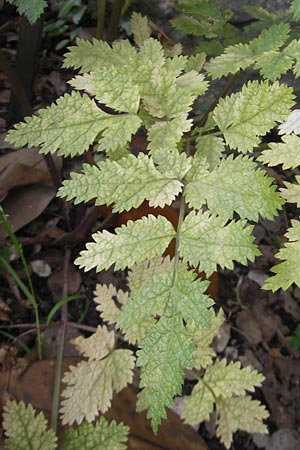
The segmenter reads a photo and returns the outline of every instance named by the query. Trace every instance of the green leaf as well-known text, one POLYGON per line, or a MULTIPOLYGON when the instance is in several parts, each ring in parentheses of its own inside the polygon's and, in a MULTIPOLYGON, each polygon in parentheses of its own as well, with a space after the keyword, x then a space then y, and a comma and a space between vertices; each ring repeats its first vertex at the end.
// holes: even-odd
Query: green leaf
POLYGON ((282 188, 280 189, 282 197, 288 202, 291 203, 297 203, 298 208, 300 205, 300 176, 296 174, 295 179, 297 183, 297 184, 286 182, 284 183, 286 188, 287 189, 282 188))
POLYGON ((12 450, 53 450, 57 448, 56 443, 57 439, 53 430, 47 430, 47 422, 42 412, 36 415, 36 412, 30 404, 27 407, 23 402, 9 401, 4 405, 3 422, 3 427, 5 431, 6 438, 5 443, 5 448, 12 450))
POLYGON ((179 252, 184 261, 189 263, 196 268, 200 262, 200 270, 203 270, 208 275, 212 274, 216 269, 218 265, 223 268, 227 268, 232 269, 234 260, 243 264, 247 264, 247 260, 253 261, 255 256, 260 255, 259 251, 253 242, 254 238, 250 234, 253 227, 250 226, 245 228, 245 221, 230 222, 226 225, 227 220, 221 219, 220 217, 210 216, 207 212, 203 213, 199 211, 199 213, 191 212, 185 219, 182 225, 179 252))
POLYGON ((116 235, 105 230, 101 232, 96 233, 92 236, 95 242, 89 243, 86 246, 87 250, 81 252, 75 263, 87 270, 89 270, 95 267, 97 271, 108 269, 111 265, 115 264, 116 270, 130 267, 134 264, 163 253, 171 240, 175 235, 175 231, 171 223, 163 216, 156 217, 150 215, 134 222, 130 220, 126 225, 116 229, 116 235))
POLYGON ((81 90, 85 90, 95 96, 97 100, 111 108, 121 112, 126 112, 134 114, 137 113, 140 101, 140 93, 139 88, 135 83, 132 76, 131 71, 123 67, 116 67, 112 66, 105 69, 95 71, 90 74, 85 74, 82 76, 78 76, 71 80, 70 83, 75 89, 81 90))
POLYGON ((204 52, 189 56, 187 63, 185 67, 185 71, 189 71, 194 70, 198 72, 202 69, 206 61, 206 56, 205 52, 204 52))
POLYGON ((193 354, 194 358, 194 369, 199 370, 205 368, 213 362, 213 357, 215 357, 215 352, 211 345, 215 337, 219 334, 219 330, 221 326, 224 321, 224 316, 221 309, 217 315, 213 314, 210 320, 210 326, 207 328, 197 326, 195 322, 187 325, 187 331, 191 337, 192 341, 196 348, 193 354))
POLYGON ((283 202, 279 194, 275 191, 276 187, 271 185, 273 180, 271 177, 267 177, 264 170, 259 169, 257 165, 252 158, 239 156, 234 159, 232 155, 226 159, 222 159, 219 165, 211 172, 203 172, 186 186, 185 193, 186 200, 192 208, 200 209, 202 205, 206 202, 210 212, 218 215, 223 218, 232 219, 234 212, 238 213, 241 218, 258 221, 259 215, 264 218, 272 219, 280 208, 283 202))
POLYGON ((209 419, 210 415, 213 411, 215 399, 212 392, 206 388, 201 379, 200 379, 194 387, 191 396, 184 396, 184 401, 185 407, 181 415, 184 420, 184 422, 193 425, 199 424, 205 420, 209 419))
POLYGON ((268 144, 269 148, 263 151, 261 155, 258 158, 258 160, 271 166, 276 166, 282 164, 282 167, 284 170, 290 168, 295 168, 300 165, 300 139, 297 135, 291 134, 293 135, 288 135, 282 136, 283 143, 272 143, 268 144))
POLYGON ((73 345, 77 348, 77 350, 90 360, 100 360, 107 356, 113 350, 115 343, 115 337, 113 331, 109 332, 106 327, 98 326, 96 332, 92 334, 89 338, 84 338, 83 336, 79 336, 75 339, 72 340, 73 345))
POLYGON ((67 94, 59 98, 55 104, 40 111, 38 116, 26 118, 26 122, 17 124, 14 129, 8 133, 8 141, 19 146, 29 145, 30 147, 35 146, 41 146, 41 153, 57 152, 60 155, 69 156, 73 156, 84 153, 95 140, 98 134, 102 131, 102 137, 99 148, 108 150, 116 148, 121 144, 125 145, 131 138, 131 135, 136 131, 140 124, 140 120, 138 116, 126 114, 116 116, 110 115, 98 108, 95 102, 85 95, 81 96, 78 92, 73 92, 71 95, 67 94))
POLYGON ((121 290, 117 290, 111 283, 109 286, 97 284, 94 293, 94 302, 98 305, 95 310, 100 311, 101 318, 109 324, 115 324, 119 319, 121 309, 118 307, 114 298, 117 298, 118 303, 122 304, 128 301, 128 293, 121 290))
POLYGON ((197 36, 205 36, 211 29, 211 23, 204 21, 199 22, 196 18, 184 16, 182 17, 175 18, 171 20, 171 23, 174 28, 187 34, 191 34, 197 36))
POLYGON ((169 256, 165 257, 157 256, 152 259, 144 261, 140 263, 134 265, 129 272, 127 277, 128 285, 131 291, 142 287, 146 286, 150 279, 155 276, 169 272, 174 269, 174 262, 169 256))
POLYGON ((182 377, 184 368, 193 364, 193 356, 192 358, 193 346, 189 342, 185 328, 181 318, 177 316, 171 317, 164 314, 157 323, 146 335, 142 343, 142 348, 138 353, 137 365, 141 367, 141 378, 140 387, 144 388, 141 394, 139 401, 144 407, 148 407, 147 418, 151 419, 152 429, 156 432, 162 418, 166 418, 165 406, 169 407, 173 407, 173 397, 181 392, 183 380, 182 377))
POLYGON ((139 154, 137 158, 131 154, 117 161, 106 160, 97 166, 84 165, 82 174, 75 173, 71 174, 71 180, 65 181, 59 192, 60 196, 65 197, 69 200, 75 197, 75 203, 87 202, 96 197, 96 204, 114 204, 113 209, 114 213, 139 207, 146 198, 149 202, 149 205, 155 207, 159 206, 162 207, 166 204, 170 205, 175 198, 180 192, 182 188, 182 183, 174 178, 168 177, 158 171, 155 166, 151 158, 143 154, 139 154))
POLYGON ((293 64, 293 59, 280 51, 268 51, 270 52, 263 53, 257 60, 254 66, 255 69, 258 69, 262 77, 271 81, 274 81, 281 77, 281 75, 285 74, 288 70, 292 68, 293 64))
POLYGON ((124 450, 127 448, 126 443, 128 436, 129 428, 122 423, 118 424, 114 421, 108 423, 103 416, 94 424, 83 422, 77 429, 73 428, 69 428, 64 434, 60 450, 124 450))
POLYGON ((108 67, 115 66, 121 66, 129 64, 135 66, 137 55, 136 51, 129 41, 125 40, 115 42, 111 48, 107 42, 106 42, 95 39, 91 42, 83 39, 77 39, 76 46, 72 46, 68 48, 69 52, 65 56, 63 67, 68 68, 73 67, 75 70, 80 68, 81 73, 93 71, 100 71, 108 67))
POLYGON ((139 46, 141 46, 145 40, 149 39, 151 34, 151 30, 148 24, 148 20, 147 17, 143 17, 141 14, 134 12, 133 13, 131 17, 131 27, 134 38, 135 43, 139 46))
POLYGON ((226 143, 232 149, 236 149, 241 152, 245 153, 251 150, 260 143, 260 136, 263 136, 275 126, 277 122, 283 122, 287 117, 293 104, 293 100, 294 96, 290 87, 275 82, 271 85, 266 81, 260 83, 256 81, 252 81, 243 86, 242 91, 220 100, 219 104, 216 108, 213 115, 215 121, 224 135, 226 143))
POLYGON ((300 4, 299 0, 292 0, 289 9, 289 11, 292 15, 292 17, 297 23, 300 19, 300 4))
MULTIPOLYGON (((113 394, 113 389, 117 392, 121 391, 126 385, 132 381, 133 371, 135 360, 134 356, 131 350, 123 349, 118 349, 111 352, 105 359, 97 360, 82 361, 76 366, 70 366, 70 371, 64 375, 63 381, 67 386, 62 393, 63 398, 60 411, 62 415, 62 423, 72 425, 73 422, 80 424, 84 419, 91 423, 99 413, 105 413, 110 406, 113 394)), ((100 341, 97 345, 101 345, 100 341)))
POLYGON ((269 289, 274 292, 281 288, 285 290, 289 288, 293 282, 300 286, 300 267, 299 263, 300 241, 300 222, 292 219, 291 222, 292 226, 288 230, 285 236, 288 240, 275 256, 283 261, 271 269, 271 271, 276 274, 268 278, 262 289, 269 289))
POLYGON ((297 79, 300 75, 300 40, 293 39, 290 43, 286 48, 284 48, 282 52, 284 55, 294 59, 296 60, 293 70, 294 74, 297 79))
POLYGON ((212 135, 206 135, 202 136, 198 136, 196 139, 196 148, 197 150, 194 157, 205 158, 209 165, 210 170, 212 170, 219 164, 222 154, 225 149, 225 145, 223 139, 212 135))
POLYGON ((44 0, 26 0, 28 1, 20 0, 8 0, 8 2, 16 6, 20 15, 22 15, 26 16, 30 23, 32 24, 36 22, 39 17, 43 14, 44 10, 47 6, 47 2, 44 0))
POLYGON ((267 427, 261 422, 268 417, 268 413, 263 405, 262 405, 256 400, 252 400, 248 397, 233 397, 230 399, 219 399, 217 407, 219 416, 217 420, 217 435, 228 450, 232 443, 232 434, 238 430, 242 430, 251 433, 268 433, 267 427))

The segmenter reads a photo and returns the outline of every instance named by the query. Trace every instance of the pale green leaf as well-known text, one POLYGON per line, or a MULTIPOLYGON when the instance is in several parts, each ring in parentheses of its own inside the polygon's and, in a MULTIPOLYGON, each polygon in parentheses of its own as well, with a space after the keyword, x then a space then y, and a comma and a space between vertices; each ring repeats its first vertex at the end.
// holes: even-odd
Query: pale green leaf
POLYGON ((209 22, 203 21, 199 22, 196 18, 185 16, 181 17, 178 17, 171 20, 171 23, 174 28, 187 34, 191 34, 197 36, 203 36, 207 34, 211 29, 211 25, 209 22))
POLYGON ((84 165, 82 174, 75 173, 71 174, 71 180, 64 181, 63 186, 59 192, 60 196, 65 197, 69 200, 75 197, 75 203, 86 202, 96 197, 96 204, 114 204, 113 211, 117 212, 139 207, 145 199, 149 201, 149 205, 155 207, 159 206, 162 207, 166 204, 170 205, 175 198, 180 192, 182 188, 182 183, 178 180, 167 176, 158 171, 154 165, 153 160, 145 154, 139 154, 137 158, 131 154, 117 161, 106 160, 97 166, 84 165))
POLYGON ((300 222, 292 219, 291 224, 293 225, 288 230, 285 236, 289 239, 288 240, 275 256, 283 261, 270 269, 275 275, 268 278, 263 288, 272 290, 274 292, 281 288, 285 290, 287 289, 294 283, 300 286, 300 266, 299 262, 300 246, 300 222))
POLYGON ((171 317, 164 314, 157 323, 147 334, 142 342, 142 348, 138 353, 137 365, 141 367, 141 378, 140 387, 144 389, 142 393, 142 405, 148 407, 147 416, 151 421, 152 427, 155 433, 162 418, 166 417, 165 407, 173 407, 173 397, 181 393, 183 381, 183 372, 185 367, 194 365, 192 356, 193 348, 189 340, 181 318, 177 316, 171 317))
POLYGON ((113 109, 123 112, 136 113, 138 109, 140 101, 140 92, 138 87, 134 82, 130 69, 126 70, 126 68, 117 66, 117 67, 112 66, 107 68, 93 72, 89 75, 78 76, 71 80, 70 83, 75 89, 79 89, 85 90, 95 96, 98 101, 113 109))
POLYGON ((210 170, 214 169, 219 163, 222 156, 222 154, 225 149, 225 145, 223 139, 219 137, 211 135, 206 135, 202 136, 198 136, 196 139, 196 148, 197 150, 195 154, 196 159, 198 157, 205 158, 209 165, 210 170))
POLYGON ((214 338, 219 335, 219 330, 221 326, 224 321, 224 316, 221 309, 217 315, 213 314, 210 320, 210 326, 207 328, 197 326, 195 322, 187 325, 187 330, 196 348, 193 354, 195 360, 194 363, 194 368, 197 370, 201 370, 201 368, 205 368, 212 363, 215 352, 211 345, 214 338))
POLYGON ((62 415, 62 423, 71 425, 74 422, 81 423, 85 418, 88 422, 92 422, 99 413, 105 413, 110 406, 114 389, 118 392, 123 389, 126 385, 132 381, 133 371, 135 360, 132 351, 125 349, 117 349, 110 353, 106 358, 101 360, 85 361, 80 362, 77 366, 70 366, 69 371, 64 376, 63 381, 67 386, 62 393, 63 398, 60 411, 62 415))
POLYGON ((205 386, 209 386, 213 391, 216 397, 229 398, 233 395, 245 395, 246 391, 253 392, 255 387, 261 386, 264 379, 264 376, 260 374, 249 366, 242 368, 240 362, 231 362, 227 365, 226 359, 217 360, 213 365, 208 367, 203 378, 204 384, 205 386))
POLYGON ((72 340, 72 344, 77 348, 77 350, 90 360, 100 360, 107 356, 113 350, 115 342, 115 336, 113 331, 108 331, 107 327, 98 326, 96 332, 91 335, 90 337, 86 338, 82 336, 78 336, 77 338, 72 340))
POLYGON ((134 265, 129 272, 127 278, 128 283, 130 290, 140 288, 146 285, 152 277, 169 272, 174 268, 174 262, 169 256, 165 257, 157 256, 152 259, 144 261, 140 263, 134 265))
POLYGON ((285 188, 280 189, 282 197, 288 202, 291 203, 296 203, 299 208, 300 204, 300 176, 296 174, 295 179, 297 184, 286 182, 285 183, 285 188))
POLYGON ((258 57, 257 61, 254 66, 255 69, 258 69, 262 77, 271 81, 274 81, 281 77, 281 75, 285 74, 288 70, 292 68, 293 64, 293 59, 289 56, 280 51, 270 51, 264 53, 259 57, 258 57))
POLYGON ((117 66, 130 65, 134 67, 136 63, 137 55, 135 48, 126 40, 115 42, 111 48, 107 42, 106 42, 95 39, 91 42, 83 39, 77 39, 76 46, 72 46, 68 48, 69 52, 65 56, 63 67, 67 68, 72 67, 76 69, 80 68, 82 73, 93 71, 97 71, 106 70, 104 69, 115 65, 117 66))
POLYGON ((134 222, 130 220, 126 225, 116 229, 116 235, 105 230, 101 232, 96 233, 92 236, 95 242, 87 243, 86 247, 87 249, 81 252, 75 263, 87 270, 94 268, 98 271, 109 268, 111 265, 115 264, 116 269, 123 269, 131 266, 136 263, 150 259, 157 255, 161 255, 165 250, 172 238, 175 237, 175 231, 172 224, 163 216, 156 217, 150 215, 134 222))
POLYGON ((3 427, 5 431, 6 440, 5 441, 5 448, 12 450, 53 450, 57 448, 56 443, 57 439, 53 430, 47 430, 47 422, 42 411, 36 416, 36 412, 30 404, 27 406, 22 402, 17 403, 15 400, 9 401, 4 405, 3 420, 3 427))
POLYGON ((294 96, 290 87, 275 82, 271 85, 266 81, 262 82, 252 81, 243 86, 242 91, 220 100, 219 104, 214 111, 214 119, 224 135, 226 143, 232 149, 236 149, 241 152, 245 153, 251 150, 260 143, 260 137, 263 136, 275 126, 277 122, 283 122, 288 116, 293 105, 293 100, 294 96))
POLYGON ((51 106, 44 109, 40 110, 39 115, 26 118, 26 122, 17 124, 14 129, 9 132, 7 137, 8 141, 18 146, 41 146, 41 153, 57 152, 60 155, 69 156, 73 156, 84 153, 95 140, 100 132, 102 132, 102 136, 99 147, 104 150, 109 150, 117 147, 122 144, 124 145, 131 139, 131 135, 137 130, 140 124, 140 119, 136 115, 125 114, 117 116, 108 114, 98 108, 95 102, 85 95, 81 96, 79 92, 74 92, 70 95, 66 94, 58 99, 56 103, 51 106))
POLYGON ((253 242, 254 238, 251 236, 252 226, 245 227, 245 221, 230 222, 226 225, 227 220, 221 219, 220 217, 210 216, 207 212, 203 213, 199 211, 199 213, 191 212, 185 219, 182 225, 179 253, 185 262, 188 262, 195 267, 200 263, 200 269, 209 275, 215 271, 218 265, 222 268, 233 269, 233 260, 246 265, 248 260, 253 261, 255 257, 261 253, 253 242))
POLYGON ((300 111, 299 109, 295 109, 288 115, 287 120, 278 126, 279 133, 280 135, 287 134, 295 133, 296 134, 300 134, 300 111))
POLYGON ((108 423, 103 416, 94 424, 84 422, 77 428, 70 428, 64 433, 62 443, 59 450, 124 450, 127 448, 126 443, 128 436, 129 428, 122 423, 118 424, 114 421, 108 423))
POLYGON ((170 57, 180 56, 182 54, 183 50, 182 44, 178 43, 177 43, 170 47, 165 47, 164 49, 164 53, 167 58, 170 57))
POLYGON ((263 151, 261 155, 258 158, 258 160, 269 165, 270 166, 274 166, 282 164, 282 169, 294 168, 300 165, 300 137, 294 134, 282 136, 283 143, 276 143, 272 142, 268 144, 269 148, 263 151))
POLYGON ((47 6, 47 2, 44 0, 8 0, 8 2, 16 6, 20 15, 22 15, 26 16, 30 23, 32 24, 36 22, 39 17, 43 14, 44 10, 47 6))
POLYGON ((189 424, 194 425, 198 424, 208 419, 213 410, 215 400, 213 394, 210 390, 206 388, 201 379, 200 379, 194 387, 192 392, 190 396, 184 397, 184 401, 185 407, 181 415, 184 420, 184 422, 189 424))
POLYGON ((140 47, 142 43, 149 38, 151 34, 151 30, 148 24, 148 20, 147 17, 143 17, 141 14, 134 12, 133 13, 131 17, 131 28, 133 35, 135 43, 140 47))
POLYGON ((95 310, 100 311, 101 318, 109 324, 113 324, 117 322, 121 313, 121 309, 118 307, 114 298, 116 298, 120 304, 127 302, 128 298, 128 293, 121 290, 117 290, 111 283, 109 286, 97 284, 94 293, 94 302, 98 305, 95 310))
POLYGON ((241 218, 258 221, 259 215, 264 218, 271 219, 275 216, 283 203, 282 199, 276 189, 272 184, 273 179, 266 176, 265 171, 258 168, 257 164, 251 158, 239 156, 234 159, 232 155, 226 159, 222 159, 219 165, 212 172, 200 173, 198 179, 192 181, 186 186, 185 193, 186 200, 191 207, 198 209, 206 202, 210 212, 229 219, 233 218, 234 212, 238 213, 241 218))
POLYGON ((191 55, 188 59, 187 63, 185 67, 185 71, 189 72, 187 71, 195 70, 198 72, 202 69, 206 61, 206 54, 203 52, 202 52, 195 55, 191 55))
POLYGON ((175 55, 177 56, 167 58, 164 66, 169 72, 170 73, 170 77, 172 77, 176 78, 180 76, 186 67, 188 59, 188 57, 187 56, 179 55, 175 55))
POLYGON ((242 430, 251 433, 268 433, 267 427, 263 424, 262 420, 268 418, 268 413, 263 405, 262 406, 258 400, 252 400, 248 397, 233 397, 229 399, 219 399, 217 405, 218 416, 217 423, 217 435, 228 450, 232 443, 232 434, 238 430, 242 430))

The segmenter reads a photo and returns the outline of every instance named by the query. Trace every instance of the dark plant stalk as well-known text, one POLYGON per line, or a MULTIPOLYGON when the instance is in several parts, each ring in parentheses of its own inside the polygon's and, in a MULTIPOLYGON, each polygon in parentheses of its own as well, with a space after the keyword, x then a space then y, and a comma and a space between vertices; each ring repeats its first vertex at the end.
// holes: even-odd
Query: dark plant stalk
POLYGON ((107 39, 105 39, 109 42, 111 42, 115 40, 118 32, 118 28, 120 20, 122 15, 122 11, 124 4, 124 0, 115 0, 112 12, 110 18, 107 35, 107 39))
POLYGON ((104 26, 106 7, 106 0, 97 0, 97 21, 96 36, 95 34, 96 39, 104 40, 104 26))

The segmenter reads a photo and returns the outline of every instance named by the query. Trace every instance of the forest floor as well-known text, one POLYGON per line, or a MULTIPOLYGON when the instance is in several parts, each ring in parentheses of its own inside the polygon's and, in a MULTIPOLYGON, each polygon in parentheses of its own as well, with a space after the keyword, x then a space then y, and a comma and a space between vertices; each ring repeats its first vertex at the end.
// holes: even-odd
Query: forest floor
MULTIPOLYGON (((215 346, 217 353, 229 360, 250 363, 265 376, 264 386, 254 394, 267 406, 270 413, 268 424, 270 436, 255 436, 237 432, 232 448, 236 450, 295 450, 300 447, 300 288, 293 286, 286 291, 271 292, 261 289, 271 267, 276 261, 275 255, 282 242, 282 237, 291 219, 299 216, 299 210, 288 205, 274 221, 262 221, 254 227, 254 235, 262 255, 246 267, 238 265, 231 271, 219 270, 217 305, 224 309, 226 320, 215 346)), ((114 218, 98 212, 92 207, 66 205, 54 197, 56 192, 43 157, 34 149, 13 150, 5 141, 7 131, 13 122, 10 111, 11 86, 0 66, 0 200, 21 244, 29 266, 41 317, 43 322, 54 305, 67 295, 80 294, 82 298, 76 299, 68 304, 68 329, 67 340, 94 329, 99 323, 99 316, 92 301, 96 283, 112 283, 118 288, 124 287, 124 273, 110 271, 102 273, 80 271, 72 263, 93 231, 102 227, 112 227, 114 218)), ((1 286, 0 291, 0 385, 2 401, 10 396, 32 402, 34 406, 49 413, 51 409, 51 387, 54 372, 53 363, 60 337, 61 317, 58 311, 46 336, 43 352, 43 361, 32 362, 24 346, 36 354, 36 327, 33 309, 10 274, 0 267, 1 286)), ((33 106, 34 111, 47 106, 71 88, 67 83, 75 73, 61 69, 64 50, 54 50, 63 37, 44 35, 39 56, 39 67, 34 85, 33 106)), ((0 44, 11 64, 15 61, 20 20, 14 9, 1 3, 0 44)), ((152 449, 178 449, 175 441, 154 441, 148 438, 144 417, 135 426, 135 433, 140 439, 140 447, 134 446, 134 438, 129 448, 152 449)), ((215 424, 213 419, 199 427, 199 433, 210 450, 225 449, 215 437, 215 424)), ((63 178, 67 178, 70 171, 79 170, 84 158, 62 160, 57 156, 54 161, 63 178)), ((82 23, 81 37, 90 38, 95 31, 93 19, 89 18, 82 23)), ((282 173, 276 168, 269 171, 279 185, 300 170, 282 173)), ((64 348, 65 368, 79 358, 71 344, 64 348)), ((184 450, 199 449, 193 440, 195 435, 185 427, 181 429, 186 438, 184 450)), ((129 404, 127 415, 132 417, 133 400, 129 392, 118 401, 129 404)), ((17 258, 12 264, 20 279, 25 279, 24 268, 17 258)), ((7 244, 4 230, 0 228, 0 254, 7 244)), ((169 426, 181 426, 175 417, 171 415, 169 426)), ((135 146, 141 143, 137 137, 135 146)), ((121 408, 116 404, 115 411, 121 408)))

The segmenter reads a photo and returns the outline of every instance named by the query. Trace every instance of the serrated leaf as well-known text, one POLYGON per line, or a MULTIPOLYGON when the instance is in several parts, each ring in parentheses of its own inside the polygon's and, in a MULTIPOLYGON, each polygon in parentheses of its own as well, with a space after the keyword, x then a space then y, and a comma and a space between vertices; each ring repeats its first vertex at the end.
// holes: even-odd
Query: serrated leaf
POLYGON ((187 330, 196 348, 193 354, 194 356, 194 369, 199 370, 205 368, 212 363, 215 352, 211 345, 214 338, 219 335, 219 330, 221 326, 224 321, 224 316, 221 309, 217 315, 213 314, 210 320, 210 326, 207 328, 197 326, 195 322, 187 325, 187 330))
POLYGON ((282 169, 294 168, 300 165, 300 138, 294 134, 290 135, 286 135, 282 137, 283 143, 268 143, 269 148, 263 151, 261 155, 258 158, 258 160, 269 165, 270 166, 274 166, 282 164, 282 169))
POLYGON ((91 335, 90 337, 86 338, 82 336, 78 336, 76 339, 72 340, 72 344, 77 348, 77 350, 90 360, 100 360, 107 356, 113 349, 115 342, 115 336, 113 331, 110 332, 106 327, 98 326, 96 332, 91 335))
POLYGON ((70 83, 75 89, 84 90, 94 95, 98 101, 106 105, 111 108, 121 112, 128 112, 133 114, 137 113, 140 101, 140 92, 132 77, 131 70, 126 70, 126 67, 116 67, 112 66, 101 70, 95 71, 89 75, 87 74, 73 78, 70 83))
POLYGON ((274 81, 281 77, 281 75, 285 74, 288 70, 292 68, 293 64, 293 59, 280 51, 270 51, 262 54, 261 56, 257 58, 257 61, 254 66, 255 69, 258 69, 262 77, 271 81, 274 81))
POLYGON ((280 189, 282 197, 288 202, 291 203, 296 203, 299 208, 300 204, 300 176, 296 174, 295 179, 297 184, 287 182, 283 183, 285 184, 285 188, 280 189))
POLYGON ((30 23, 33 24, 36 22, 39 17, 43 14, 44 10, 47 6, 47 2, 44 0, 26 0, 28 1, 20 0, 8 0, 8 2, 16 6, 20 15, 22 15, 26 16, 30 23))
POLYGON ((181 415, 185 423, 190 423, 188 424, 194 425, 198 424, 208 419, 213 410, 214 404, 215 399, 211 391, 205 387, 201 379, 200 379, 194 387, 192 392, 190 396, 184 397, 184 401, 185 407, 181 415))
POLYGON ((281 51, 284 55, 294 59, 295 60, 295 64, 293 68, 294 75, 298 78, 300 75, 300 40, 295 39, 290 42, 288 46, 281 51))
POLYGON ((147 39, 150 38, 151 32, 151 30, 148 24, 148 20, 147 17, 143 17, 141 14, 134 12, 133 13, 131 17, 131 28, 134 38, 135 43, 139 46, 147 39))
POLYGON ((108 269, 111 265, 115 264, 116 270, 129 267, 136 263, 141 262, 163 253, 171 240, 175 235, 175 231, 171 223, 163 216, 156 217, 150 215, 134 222, 130 220, 126 225, 116 229, 116 235, 105 230, 101 232, 96 233, 92 236, 95 242, 88 243, 86 246, 87 250, 81 252, 75 263, 87 270, 89 270, 95 267, 97 271, 108 269))
POLYGON ((300 222, 292 219, 291 222, 292 226, 288 230, 285 236, 289 239, 288 240, 275 256, 283 261, 270 269, 275 275, 268 278, 262 289, 269 289, 274 292, 281 288, 285 290, 289 288, 293 282, 300 286, 300 267, 299 263, 300 241, 300 222))
POLYGON ((249 366, 242 368, 240 362, 231 362, 227 365, 226 359, 218 360, 212 365, 208 367, 203 378, 204 384, 205 386, 209 386, 213 391, 216 397, 221 397, 225 399, 229 398, 233 395, 245 395, 247 391, 252 392, 254 391, 254 387, 261 386, 264 376, 254 370, 249 366))
POLYGON ((267 427, 261 422, 268 417, 268 413, 263 405, 262 406, 258 400, 252 400, 248 397, 232 397, 234 398, 224 400, 219 398, 217 405, 218 414, 219 416, 217 420, 217 435, 228 450, 232 443, 232 434, 239 429, 251 433, 268 433, 267 427))
POLYGON ((198 326, 209 327, 211 318, 213 314, 209 308, 214 302, 205 293, 209 283, 202 280, 195 280, 195 273, 182 269, 177 271, 174 277, 174 270, 163 274, 156 275, 149 279, 148 283, 141 287, 131 291, 130 300, 123 306, 119 321, 117 326, 126 330, 148 318, 160 314, 172 304, 174 314, 180 314, 187 323, 195 322, 198 326))
POLYGON ((126 443, 128 436, 129 428, 122 423, 118 424, 114 421, 108 423, 103 416, 94 424, 83 422, 77 429, 73 428, 70 428, 64 433, 62 443, 59 450, 124 450, 127 448, 126 443))
POLYGON ((299 21, 300 19, 300 4, 299 0, 292 0, 289 8, 289 12, 293 13, 292 14, 292 16, 295 21, 299 21))
POLYGON ((75 197, 75 203, 87 202, 96 197, 96 204, 114 204, 113 211, 118 212, 139 207, 145 199, 149 201, 149 205, 155 207, 159 206, 162 207, 166 204, 170 205, 175 198, 180 192, 183 186, 180 181, 159 172, 154 165, 153 160, 145 154, 139 154, 137 158, 131 154, 117 161, 106 160, 97 166, 92 166, 84 165, 82 174, 74 173, 71 176, 71 180, 65 181, 59 192, 60 196, 65 197, 69 200, 75 197))
POLYGON ((113 389, 117 392, 123 389, 126 385, 132 381, 133 371, 135 360, 133 354, 130 350, 122 349, 118 349, 111 352, 106 358, 101 360, 85 361, 80 362, 77 366, 70 366, 70 371, 64 375, 63 382, 68 385, 62 393, 63 398, 60 411, 62 415, 62 423, 71 425, 74 421, 80 424, 84 419, 91 423, 99 413, 105 413, 111 404, 113 389))
POLYGON ((295 133, 296 134, 300 134, 300 110, 298 109, 294 109, 289 115, 286 121, 284 122, 278 126, 279 133, 280 135, 287 134, 295 133))
POLYGON ((94 293, 94 302, 98 305, 95 310, 100 311, 101 318, 109 324, 113 324, 117 322, 121 313, 121 309, 117 305, 114 299, 115 296, 120 304, 125 303, 128 299, 128 293, 121 290, 117 290, 111 283, 109 286, 97 284, 94 293))
POLYGON ((92 42, 82 39, 76 39, 76 46, 72 46, 68 48, 69 52, 65 56, 63 67, 67 68, 72 67, 75 69, 80 69, 81 73, 93 71, 100 71, 107 67, 128 65, 135 66, 137 56, 136 51, 129 41, 125 40, 115 42, 111 48, 107 42, 104 42, 94 38, 92 42))
POLYGON ((58 99, 56 103, 51 106, 44 109, 40 110, 39 115, 26 118, 26 122, 17 124, 14 129, 8 133, 7 140, 12 143, 19 146, 27 145, 30 147, 37 146, 41 146, 41 153, 52 153, 57 152, 58 155, 71 156, 84 153, 96 139, 98 134, 102 131, 102 137, 99 145, 100 149, 107 150, 116 148, 121 144, 125 145, 131 138, 131 136, 138 128, 140 124, 140 120, 138 116, 127 114, 116 116, 110 115, 98 108, 95 102, 85 95, 81 96, 77 91, 70 94, 66 94, 58 99))
POLYGON ((3 422, 3 427, 5 431, 6 438, 5 443, 5 448, 12 450, 54 450, 57 448, 56 443, 57 439, 53 430, 47 430, 47 422, 42 412, 36 415, 36 412, 30 404, 27 407, 23 402, 9 401, 4 405, 3 422))
POLYGON ((251 235, 252 227, 245 227, 245 221, 230 222, 226 225, 227 220, 224 220, 219 217, 210 216, 207 212, 203 213, 199 213, 191 212, 185 219, 182 225, 179 253, 185 262, 189 262, 192 266, 196 267, 200 262, 200 269, 209 275, 216 270, 217 265, 231 269, 233 268, 233 260, 247 265, 247 260, 253 261, 255 256, 261 254, 253 242, 254 238, 251 235))
POLYGON ((193 350, 192 344, 188 341, 188 337, 182 321, 179 316, 169 317, 164 314, 157 323, 146 335, 142 343, 142 348, 138 353, 137 365, 141 368, 141 378, 140 387, 145 389, 142 390, 143 406, 148 406, 147 416, 151 421, 152 427, 155 433, 162 418, 166 417, 165 407, 171 407, 173 404, 173 397, 181 392, 183 380, 182 376, 185 367, 192 366, 193 362, 192 354, 193 350))
POLYGON ((219 104, 216 108, 213 116, 215 121, 224 135, 226 143, 232 149, 236 149, 243 153, 250 151, 260 143, 260 136, 263 136, 275 126, 277 122, 283 122, 287 117, 293 104, 293 94, 291 88, 285 85, 280 85, 277 81, 271 85, 266 81, 262 82, 252 81, 243 86, 242 91, 220 100, 219 104))
POLYGON ((171 23, 174 28, 187 34, 191 34, 197 36, 203 36, 207 34, 211 29, 211 25, 210 23, 205 21, 201 21, 201 22, 194 18, 192 17, 185 16, 181 17, 178 17, 171 20, 171 23))
POLYGON ((202 52, 197 54, 189 56, 187 63, 185 67, 185 71, 189 72, 187 71, 195 70, 198 72, 202 69, 206 61, 206 53, 204 52, 202 52))
POLYGON ((241 43, 227 47, 223 54, 211 60, 207 66, 207 71, 213 79, 219 78, 228 74, 231 73, 233 74, 250 66, 256 63, 261 56, 271 51, 277 51, 286 41, 289 35, 290 29, 288 24, 283 23, 273 25, 268 29, 264 29, 257 38, 255 38, 247 44, 241 44, 241 43))
POLYGON ((169 256, 163 257, 157 256, 152 259, 144 261, 140 263, 134 265, 129 272, 127 278, 129 288, 132 290, 140 288, 144 286, 148 283, 150 278, 154 277, 156 275, 163 274, 172 271, 175 263, 171 260, 169 256))
POLYGON ((232 219, 234 212, 238 213, 241 218, 246 218, 250 220, 258 221, 259 215, 264 218, 271 219, 276 215, 283 202, 275 186, 271 185, 273 180, 271 177, 267 177, 264 170, 259 169, 257 165, 252 158, 239 156, 234 159, 232 155, 226 159, 222 159, 219 165, 213 171, 199 174, 198 178, 187 184, 185 191, 185 198, 191 207, 198 209, 206 202, 211 214, 217 214, 223 218, 232 219))
POLYGON ((223 139, 219 137, 211 135, 206 135, 202 136, 198 136, 196 139, 196 147, 197 151, 196 152, 195 157, 205 158, 209 165, 209 169, 212 170, 219 164, 222 154, 225 149, 225 145, 223 139))

